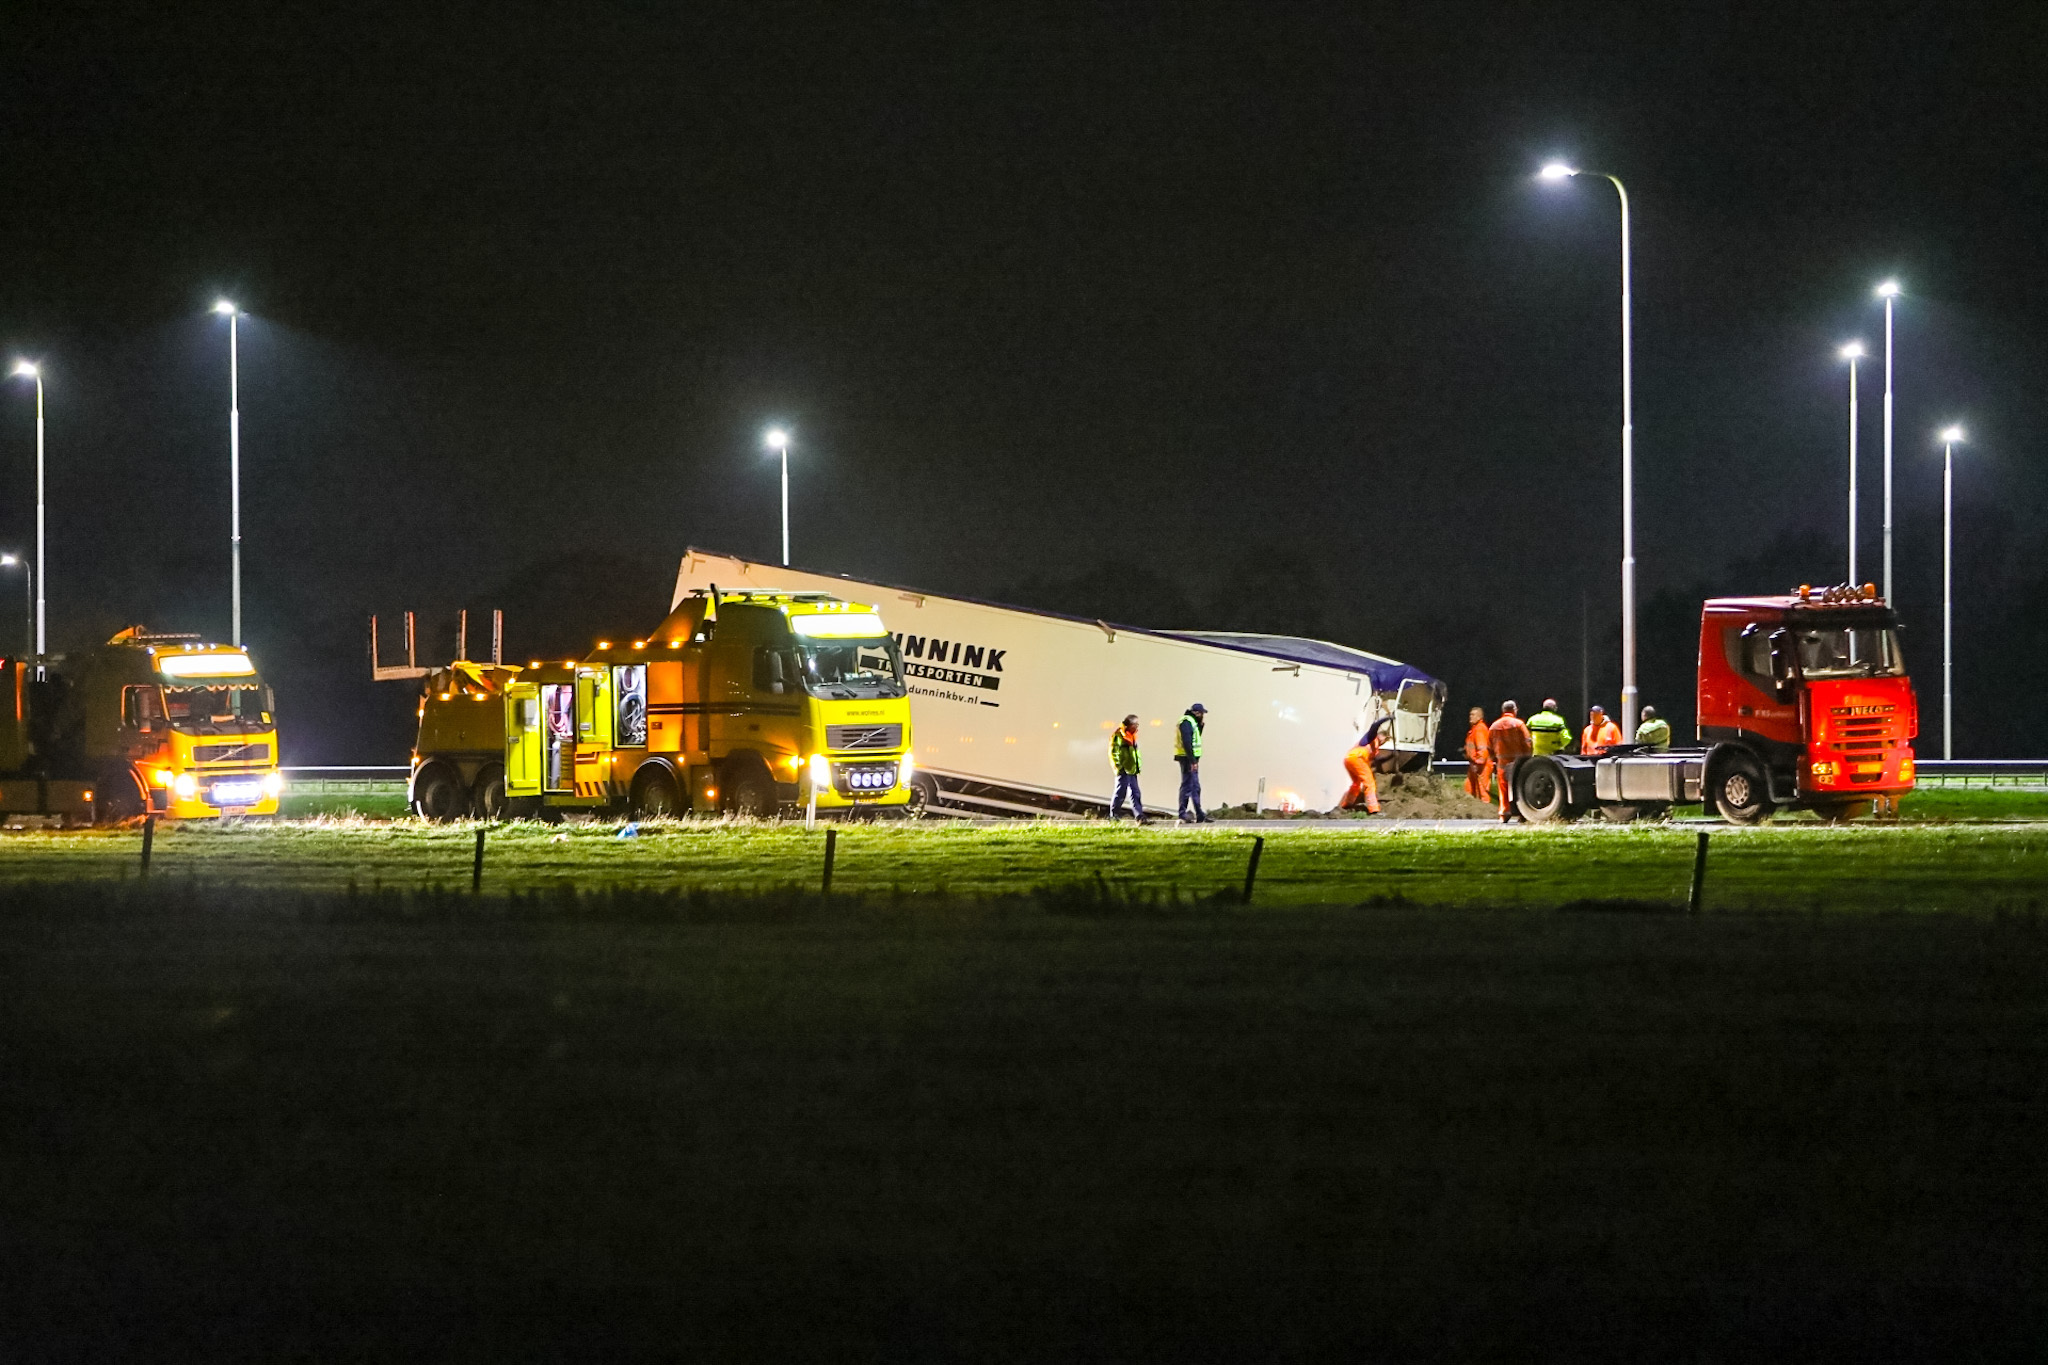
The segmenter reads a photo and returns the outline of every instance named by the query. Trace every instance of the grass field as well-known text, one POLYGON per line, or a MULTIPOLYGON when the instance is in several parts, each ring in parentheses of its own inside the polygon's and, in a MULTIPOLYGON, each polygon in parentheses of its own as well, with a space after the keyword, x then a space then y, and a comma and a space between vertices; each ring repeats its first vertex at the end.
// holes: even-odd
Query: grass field
MULTIPOLYGON (((1419 905, 1552 904, 1581 899, 1682 903, 1690 877, 1695 833, 1681 826, 1521 828, 1443 831, 1300 824, 1267 827, 1255 901, 1266 907, 1396 899, 1419 905)), ((1052 887, 1100 888, 1113 895, 1201 897, 1240 892, 1253 836, 1240 830, 898 822, 839 830, 834 891, 882 897, 1001 895, 1052 887)), ((2039 906, 2048 895, 2048 827, 1987 825, 1865 826, 1841 828, 1786 825, 1714 833, 1705 898, 1711 908, 1790 907, 1867 911, 2039 906)), ((820 885, 825 834, 796 824, 650 823, 628 840, 610 823, 552 827, 521 822, 487 829, 485 890, 493 894, 629 889, 753 891, 820 885)), ((405 822, 222 825, 196 822, 158 831, 153 853, 154 878, 295 889, 468 888, 475 829, 405 822)), ((26 832, 0 838, 0 883, 131 879, 139 875, 139 831, 26 832)))
MULTIPOLYGON (((2048 821, 2048 793, 2007 789, 1924 788, 1908 795, 1901 806, 1904 819, 1981 820, 2027 819, 2048 821)), ((403 794, 377 795, 323 795, 287 796, 282 803, 282 815, 296 819, 325 816, 357 816, 388 819, 403 817, 408 813, 403 794)))
POLYGON ((505 1357, 1085 1358, 2029 1358, 2048 1333, 2048 1083, 2048 827, 2027 824, 1781 825, 1713 832, 1704 915, 1680 914, 1697 832, 1685 826, 1401 829, 1309 821, 1268 824, 1255 902, 1239 904, 1250 831, 929 822, 840 827, 832 899, 817 893, 826 833, 788 824, 489 826, 483 897, 468 894, 475 829, 405 821, 166 826, 142 880, 138 830, 0 835, 0 1359, 505 1357))
MULTIPOLYGON (((2035 914, 1657 914, 1542 911, 1085 907, 1060 897, 825 904, 795 895, 476 900, 461 896, 220 890, 178 878, 10 890, 0 911, 0 1046, 8 1060, 6 1122, 0 1125, 0 1354, 12 1359, 207 1358, 1201 1358, 2026 1359, 2043 1338, 2048 1202, 2039 1144, 2048 1058, 2048 924, 2035 914)), ((1668 838, 1470 840, 1487 857, 1585 850, 1670 860, 1668 838)), ((673 839, 674 853, 780 860, 816 840, 780 832, 673 839)), ((976 877, 1011 857, 1036 877, 1045 842, 996 840, 976 877)), ((196 856, 253 855, 258 839, 191 837, 196 856)), ((1435 847, 1367 837, 1369 868, 1435 847)), ((1192 837, 1159 844, 1197 863, 1234 843, 1192 837)), ((413 841, 408 856, 456 857, 460 834, 413 841)), ((1785 841, 1759 834, 1734 857, 1780 858, 1785 841)), ((1132 844, 1104 837, 1061 845, 1097 859, 1132 844)), ((966 847, 920 836, 892 848, 966 847)))

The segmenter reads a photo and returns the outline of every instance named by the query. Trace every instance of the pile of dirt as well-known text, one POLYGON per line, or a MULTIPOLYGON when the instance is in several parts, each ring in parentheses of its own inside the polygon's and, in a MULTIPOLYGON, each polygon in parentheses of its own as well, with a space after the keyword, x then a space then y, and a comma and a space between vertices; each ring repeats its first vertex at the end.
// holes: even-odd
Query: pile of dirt
POLYGON ((1367 819, 1376 818, 1415 819, 1474 819, 1497 818, 1497 810, 1491 803, 1471 798, 1465 791, 1461 780, 1446 779, 1435 774, 1413 774, 1400 777, 1382 777, 1379 783, 1380 817, 1369 816, 1363 811, 1307 811, 1289 814, 1270 809, 1255 814, 1250 804, 1212 810, 1212 817, 1227 819, 1367 819))

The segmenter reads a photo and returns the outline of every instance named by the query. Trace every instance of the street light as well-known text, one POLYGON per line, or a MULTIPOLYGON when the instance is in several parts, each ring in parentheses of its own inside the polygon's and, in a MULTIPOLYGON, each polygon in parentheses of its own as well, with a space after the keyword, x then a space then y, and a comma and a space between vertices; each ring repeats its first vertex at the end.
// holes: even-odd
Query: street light
POLYGON ((1884 359, 1885 379, 1883 406, 1883 564, 1884 598, 1893 602, 1893 305, 1902 289, 1896 280, 1887 280, 1875 287, 1875 295, 1884 301, 1885 355, 1884 359))
POLYGON ((230 320, 230 450, 231 472, 231 625, 232 643, 238 647, 242 644, 241 615, 241 542, 239 519, 239 413, 238 390, 238 330, 239 310, 231 301, 222 298, 213 305, 213 312, 230 320))
POLYGON ((35 576, 32 568, 23 556, 13 552, 0 553, 0 567, 22 567, 25 575, 25 642, 33 649, 34 623, 33 587, 35 576))
POLYGON ((34 660, 40 677, 41 660, 45 652, 45 603, 41 593, 46 591, 45 564, 45 440, 44 387, 39 365, 17 358, 10 372, 12 376, 34 379, 36 389, 36 549, 34 583, 41 586, 35 599, 34 660))
POLYGON ((781 501, 782 565, 787 568, 790 563, 789 488, 788 453, 789 435, 783 428, 771 428, 765 433, 764 443, 767 448, 779 451, 781 458, 781 501))
POLYGON ((1626 189, 1617 176, 1602 172, 1586 173, 1561 161, 1552 161, 1539 170, 1538 179, 1554 184, 1587 173, 1607 180, 1616 188, 1620 203, 1622 372, 1622 551, 1621 574, 1622 616, 1622 653, 1621 727, 1625 737, 1633 736, 1637 723, 1635 564, 1633 546, 1632 356, 1629 207, 1626 189))
POLYGON ((1953 446, 1965 440, 1964 429, 1957 424, 1941 430, 1938 437, 1944 443, 1944 537, 1943 686, 1943 759, 1952 760, 1952 571, 1953 549, 1952 513, 1953 495, 1953 446))
POLYGON ((1858 566, 1858 509, 1859 497, 1857 448, 1858 436, 1858 394, 1857 389, 1858 363, 1865 355, 1864 345, 1859 340, 1850 342, 1840 348, 1839 357, 1849 363, 1848 429, 1848 582, 1853 585, 1857 582, 1858 566))

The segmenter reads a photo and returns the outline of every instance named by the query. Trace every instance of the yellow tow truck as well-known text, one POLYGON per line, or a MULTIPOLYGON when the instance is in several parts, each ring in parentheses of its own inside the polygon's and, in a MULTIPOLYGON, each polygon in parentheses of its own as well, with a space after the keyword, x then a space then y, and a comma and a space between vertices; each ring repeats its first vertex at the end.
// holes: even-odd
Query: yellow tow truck
POLYGON ((45 659, 40 669, 22 660, 5 661, 12 713, 0 727, 0 803, 10 813, 36 813, 28 795, 32 786, 44 813, 69 816, 81 801, 90 801, 91 818, 107 823, 153 813, 179 818, 276 814, 282 789, 273 696, 245 648, 201 642, 198 636, 153 634, 138 626, 122 631, 100 647, 45 659))
POLYGON ((813 806, 821 813, 901 810, 909 804, 913 766, 910 713, 899 648, 872 608, 819 593, 712 592, 686 597, 648 638, 620 644, 601 640, 583 661, 533 662, 527 667, 459 661, 426 674, 411 785, 412 809, 428 819, 554 817, 567 810, 653 815, 720 812, 766 817, 813 806))

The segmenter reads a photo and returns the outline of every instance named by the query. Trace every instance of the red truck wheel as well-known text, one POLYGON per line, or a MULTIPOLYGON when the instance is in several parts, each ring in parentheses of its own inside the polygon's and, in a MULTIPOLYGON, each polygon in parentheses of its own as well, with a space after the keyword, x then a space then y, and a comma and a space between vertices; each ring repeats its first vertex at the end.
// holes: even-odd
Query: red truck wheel
POLYGON ((1737 753, 1726 758, 1716 769, 1710 784, 1712 802, 1723 818, 1732 823, 1745 825, 1758 823, 1772 814, 1775 808, 1769 799, 1765 777, 1761 765, 1746 753, 1737 753))

